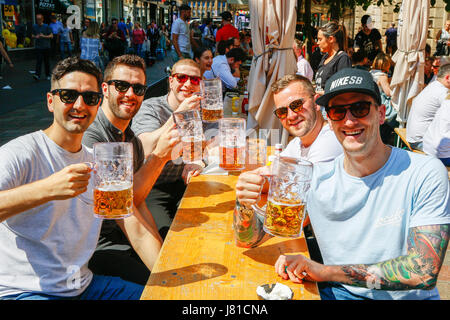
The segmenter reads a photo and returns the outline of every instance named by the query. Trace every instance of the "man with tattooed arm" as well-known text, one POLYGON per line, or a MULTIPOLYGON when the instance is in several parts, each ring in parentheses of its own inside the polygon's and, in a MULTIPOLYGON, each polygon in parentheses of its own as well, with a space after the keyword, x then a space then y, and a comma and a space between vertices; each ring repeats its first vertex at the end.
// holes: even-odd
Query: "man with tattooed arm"
MULTIPOLYGON (((344 150, 344 154, 338 157, 333 162, 315 164, 311 187, 307 200, 307 208, 324 263, 320 264, 301 255, 281 255, 275 263, 275 270, 281 277, 298 283, 304 280, 319 282, 321 299, 439 299, 436 282, 448 244, 450 220, 449 199, 449 184, 447 171, 440 161, 432 157, 410 152, 383 144, 379 129, 384 120, 386 108, 381 103, 378 88, 367 71, 355 69, 343 69, 331 77, 327 82, 324 94, 316 102, 326 107, 329 123, 344 150)), ((236 187, 238 205, 248 208, 257 201, 264 176, 270 173, 267 167, 241 174, 236 187)))

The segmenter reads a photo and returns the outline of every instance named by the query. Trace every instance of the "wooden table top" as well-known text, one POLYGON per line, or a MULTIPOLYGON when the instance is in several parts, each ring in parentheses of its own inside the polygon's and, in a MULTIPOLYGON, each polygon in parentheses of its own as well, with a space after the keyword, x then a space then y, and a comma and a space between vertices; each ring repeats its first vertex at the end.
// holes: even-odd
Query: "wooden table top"
POLYGON ((281 278, 275 273, 274 266, 279 254, 302 254, 309 257, 308 249, 304 237, 294 239, 266 236, 256 248, 241 248, 236 246, 232 229, 233 213, 235 202, 235 185, 238 177, 233 175, 221 176, 202 175, 192 179, 181 202, 180 206, 165 240, 158 258, 140 299, 179 300, 248 300, 258 299, 256 292, 257 287, 263 284, 280 282, 290 287, 294 293, 293 299, 320 300, 316 283, 308 282, 297 284, 281 278))

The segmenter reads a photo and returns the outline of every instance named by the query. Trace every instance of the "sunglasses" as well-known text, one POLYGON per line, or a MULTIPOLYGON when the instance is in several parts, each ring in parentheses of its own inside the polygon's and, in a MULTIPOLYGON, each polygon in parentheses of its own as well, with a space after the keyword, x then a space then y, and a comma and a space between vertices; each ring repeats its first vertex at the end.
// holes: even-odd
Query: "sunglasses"
POLYGON ((293 112, 297 113, 301 111, 303 107, 304 101, 303 99, 298 99, 293 101, 286 107, 281 107, 274 110, 274 113, 277 118, 281 120, 286 118, 288 114, 288 107, 293 111, 293 112))
POLYGON ((179 82, 183 84, 183 83, 187 82, 188 78, 190 80, 191 84, 195 85, 199 85, 200 83, 201 77, 195 76, 191 76, 184 74, 180 73, 176 73, 171 76, 174 76, 178 81, 179 82))
POLYGON ((432 65, 431 68, 435 68, 433 69, 438 68, 441 66, 437 65, 432 65))
POLYGON ((147 86, 140 84, 132 84, 126 81, 120 80, 110 80, 106 82, 109 85, 114 84, 115 88, 118 92, 124 93, 127 92, 130 87, 134 88, 133 89, 133 92, 138 96, 143 96, 147 90, 147 86))
POLYGON ((344 119, 348 109, 352 115, 356 118, 363 118, 369 114, 372 103, 367 101, 359 101, 351 104, 339 105, 330 107, 326 107, 326 111, 329 118, 334 121, 340 121, 344 119))
POLYGON ((73 103, 77 100, 80 95, 82 96, 85 104, 91 106, 96 106, 101 100, 103 96, 102 93, 98 92, 87 91, 83 92, 79 92, 75 90, 71 89, 55 89, 50 92, 54 95, 59 95, 61 101, 64 103, 72 104, 73 103))

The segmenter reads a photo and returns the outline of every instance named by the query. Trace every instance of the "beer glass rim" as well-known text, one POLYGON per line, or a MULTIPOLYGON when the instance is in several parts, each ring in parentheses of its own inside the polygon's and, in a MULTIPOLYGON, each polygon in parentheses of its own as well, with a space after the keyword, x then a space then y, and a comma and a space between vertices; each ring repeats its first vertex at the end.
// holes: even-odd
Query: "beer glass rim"
POLYGON ((245 123, 246 121, 246 119, 242 118, 232 117, 228 117, 230 118, 223 118, 219 119, 219 122, 222 123, 224 122, 233 123, 233 122, 238 123, 240 122, 245 123))
POLYGON ((313 163, 303 158, 294 157, 290 156, 279 156, 279 159, 283 161, 291 164, 300 164, 313 167, 313 163))
POLYGON ((110 155, 114 147, 120 146, 127 150, 126 153, 122 154, 114 154, 115 159, 116 158, 132 158, 133 156, 133 146, 131 142, 98 142, 93 144, 93 149, 94 157, 101 156, 110 155))

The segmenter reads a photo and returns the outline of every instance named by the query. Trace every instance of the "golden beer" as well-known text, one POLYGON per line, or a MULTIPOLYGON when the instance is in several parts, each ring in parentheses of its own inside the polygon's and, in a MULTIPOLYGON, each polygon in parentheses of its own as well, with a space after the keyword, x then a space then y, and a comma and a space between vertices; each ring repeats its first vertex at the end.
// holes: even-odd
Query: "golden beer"
POLYGON ((231 171, 244 169, 245 165, 245 146, 239 147, 228 147, 220 146, 219 151, 219 167, 225 170, 229 170, 231 171))
POLYGON ((108 219, 118 219, 126 217, 132 214, 133 194, 132 185, 127 183, 123 184, 109 185, 105 187, 99 187, 94 189, 94 212, 97 217, 108 219))
POLYGON ((182 141, 183 158, 183 162, 187 163, 191 163, 193 162, 202 160, 202 155, 203 143, 201 137, 200 138, 189 136, 191 137, 182 137, 181 141, 182 141))
POLYGON ((275 236, 290 237, 299 237, 302 229, 302 223, 305 211, 305 203, 298 200, 288 200, 284 199, 280 200, 269 199, 267 205, 264 226, 265 231, 275 236))
POLYGON ((222 118, 223 118, 223 109, 208 109, 202 108, 202 119, 205 121, 212 122, 217 121, 222 118))

